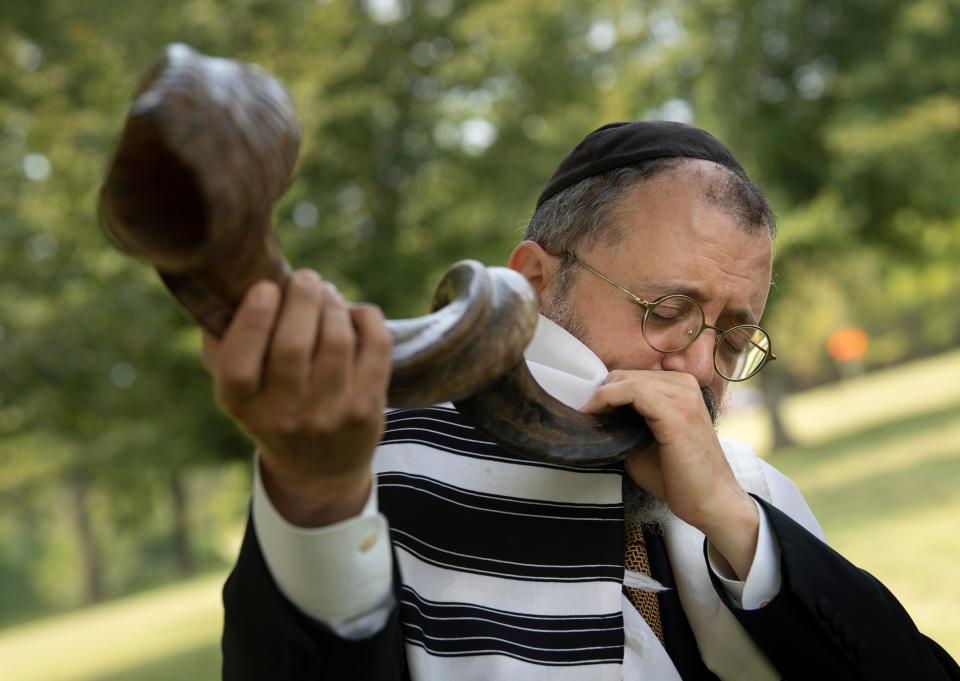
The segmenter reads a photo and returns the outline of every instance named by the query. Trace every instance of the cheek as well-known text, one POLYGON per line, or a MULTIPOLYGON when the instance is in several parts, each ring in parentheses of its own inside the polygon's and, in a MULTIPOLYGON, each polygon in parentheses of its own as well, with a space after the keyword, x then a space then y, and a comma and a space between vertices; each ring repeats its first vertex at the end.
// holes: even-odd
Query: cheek
POLYGON ((602 290, 592 295, 586 294, 577 299, 575 307, 578 319, 583 325, 587 333, 587 344, 602 361, 609 371, 617 369, 631 370, 659 368, 662 355, 648 346, 642 335, 642 318, 610 298, 602 290))
POLYGON ((645 349, 631 352, 621 352, 612 355, 609 361, 603 360, 609 371, 618 370, 662 370, 661 363, 662 355, 653 350, 645 349))
POLYGON ((595 353, 602 359, 609 371, 618 370, 662 370, 661 364, 664 355, 652 349, 644 340, 638 326, 636 333, 629 333, 616 337, 609 335, 598 343, 599 348, 593 348, 595 353))

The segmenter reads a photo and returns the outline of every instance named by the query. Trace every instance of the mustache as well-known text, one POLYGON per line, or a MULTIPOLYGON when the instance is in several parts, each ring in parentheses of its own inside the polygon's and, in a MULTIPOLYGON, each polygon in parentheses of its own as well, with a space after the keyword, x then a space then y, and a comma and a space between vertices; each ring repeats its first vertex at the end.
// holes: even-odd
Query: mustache
POLYGON ((709 414, 712 423, 716 424, 719 414, 720 405, 716 395, 710 388, 706 387, 701 388, 702 397, 706 408, 709 414))

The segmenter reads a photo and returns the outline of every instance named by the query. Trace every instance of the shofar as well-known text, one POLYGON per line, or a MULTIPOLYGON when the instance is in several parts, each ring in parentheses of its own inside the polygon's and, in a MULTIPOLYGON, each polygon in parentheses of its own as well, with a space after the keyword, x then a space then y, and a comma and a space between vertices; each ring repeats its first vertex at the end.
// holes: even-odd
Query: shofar
MULTIPOLYGON (((272 206, 289 185, 299 149, 300 128, 290 95, 271 75, 256 66, 205 56, 182 44, 169 45, 139 85, 100 193, 100 215, 107 232, 125 249, 149 261, 193 319, 219 337, 224 332, 247 288, 257 280, 270 279, 284 287, 292 271, 281 254, 270 220, 272 206)), ((645 422, 630 411, 599 419, 568 408, 544 392, 531 376, 521 355, 537 323, 537 297, 522 275, 508 269, 465 260, 452 266, 438 286, 429 316, 386 322, 394 340, 388 403, 397 407, 425 406, 452 400, 467 419, 496 442, 520 454, 544 461, 578 465, 598 465, 616 461, 651 441, 645 422)))

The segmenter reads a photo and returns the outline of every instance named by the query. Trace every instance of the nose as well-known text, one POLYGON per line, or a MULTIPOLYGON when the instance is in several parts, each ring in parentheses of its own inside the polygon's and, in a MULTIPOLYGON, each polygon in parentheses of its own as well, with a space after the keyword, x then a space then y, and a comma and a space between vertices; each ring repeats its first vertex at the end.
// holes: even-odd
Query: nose
POLYGON ((695 340, 692 344, 682 350, 671 353, 664 356, 661 365, 664 370, 685 372, 694 376, 701 388, 706 387, 713 381, 716 375, 713 356, 715 346, 716 332, 707 327, 695 340))

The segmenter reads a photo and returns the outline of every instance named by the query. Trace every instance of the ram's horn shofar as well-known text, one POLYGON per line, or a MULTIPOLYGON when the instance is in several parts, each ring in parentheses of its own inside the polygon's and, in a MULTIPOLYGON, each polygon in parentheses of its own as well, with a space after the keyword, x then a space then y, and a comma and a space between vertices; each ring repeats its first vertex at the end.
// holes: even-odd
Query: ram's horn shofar
MULTIPOLYGON (((260 278, 286 285, 292 271, 280 252, 270 219, 272 207, 290 183, 299 148, 300 130, 293 104, 286 90, 269 74, 255 66, 202 55, 184 45, 170 45, 140 83, 101 190, 99 215, 106 230, 123 248, 148 260, 191 317, 214 334, 222 336, 247 288, 260 278)), ((618 460, 650 441, 649 431, 639 418, 594 418, 568 408, 546 394, 531 377, 521 357, 538 321, 536 296, 524 278, 515 271, 464 260, 452 266, 438 286, 431 315, 386 322, 394 340, 393 367, 387 402, 396 407, 424 406, 453 400, 466 418, 495 441, 531 458, 577 465, 598 465, 618 460)))

